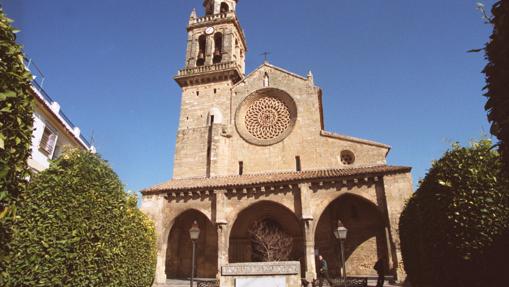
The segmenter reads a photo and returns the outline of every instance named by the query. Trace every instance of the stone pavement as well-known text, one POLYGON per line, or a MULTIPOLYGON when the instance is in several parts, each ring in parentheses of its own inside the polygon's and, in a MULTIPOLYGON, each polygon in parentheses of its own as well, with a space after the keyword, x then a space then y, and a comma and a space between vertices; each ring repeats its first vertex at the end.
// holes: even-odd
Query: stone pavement
MULTIPOLYGON (((168 279, 166 283, 167 284, 161 284, 155 285, 152 287, 187 287, 191 286, 189 280, 168 279)), ((404 286, 401 284, 391 284, 387 282, 384 285, 384 287, 399 287, 404 286)), ((368 287, 375 287, 377 282, 375 281, 377 280, 368 280, 368 287)), ((324 286, 330 287, 324 283, 324 286)), ((193 286, 197 286, 196 282, 193 286)))

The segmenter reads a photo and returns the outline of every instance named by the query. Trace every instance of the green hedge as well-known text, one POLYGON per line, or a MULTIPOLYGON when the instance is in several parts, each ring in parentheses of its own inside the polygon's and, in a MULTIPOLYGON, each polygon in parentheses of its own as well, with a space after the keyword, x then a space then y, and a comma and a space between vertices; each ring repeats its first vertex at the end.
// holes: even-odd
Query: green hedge
POLYGON ((400 218, 400 231, 401 245, 404 264, 409 280, 416 286, 487 286, 491 272, 500 262, 492 261, 494 248, 500 243, 508 226, 509 212, 507 186, 507 178, 501 176, 502 162, 498 153, 492 149, 491 141, 483 140, 467 148, 456 145, 439 160, 433 163, 432 167, 421 183, 419 188, 407 204, 400 218))
POLYGON ((37 175, 30 184, 27 192, 22 195, 13 229, 13 239, 10 244, 12 253, 8 261, 6 286, 151 286, 155 270, 155 237, 154 228, 150 220, 136 208, 136 199, 126 195, 119 179, 106 162, 95 155, 85 151, 71 150, 52 163, 50 168, 37 175))
POLYGON ((501 150, 505 161, 508 174, 509 174, 509 85, 507 84, 509 75, 509 1, 497 1, 493 6, 491 23, 493 26, 493 31, 489 41, 484 48, 488 62, 483 71, 485 73, 487 82, 485 95, 488 99, 485 108, 488 112, 488 118, 491 123, 491 133, 496 136, 500 141, 501 150))
POLYGON ((27 160, 30 155, 33 120, 32 113, 32 98, 30 94, 30 84, 32 77, 30 72, 26 70, 23 61, 23 54, 20 46, 16 44, 15 29, 9 24, 13 21, 8 19, 0 7, 0 120, 0 248, 0 273, 2 272, 7 252, 7 244, 10 239, 9 221, 15 214, 15 204, 18 197, 26 187, 26 179, 29 174, 27 160))

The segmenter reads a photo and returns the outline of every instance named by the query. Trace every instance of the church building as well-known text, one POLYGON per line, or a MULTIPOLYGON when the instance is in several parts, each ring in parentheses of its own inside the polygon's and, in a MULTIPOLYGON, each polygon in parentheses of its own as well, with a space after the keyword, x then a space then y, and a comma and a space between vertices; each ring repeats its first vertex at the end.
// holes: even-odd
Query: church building
POLYGON ((384 144, 324 130, 322 91, 314 82, 313 75, 301 76, 266 62, 246 75, 245 70, 245 59, 248 49, 245 36, 236 14, 239 0, 204 0, 205 16, 199 16, 193 9, 187 28, 188 37, 184 68, 178 71, 174 78, 182 90, 180 116, 177 134, 172 178, 168 181, 143 190, 142 210, 154 220, 157 234, 157 255, 156 283, 165 283, 167 279, 190 278, 192 265, 192 244, 188 231, 196 221, 201 231, 196 246, 196 278, 214 278, 221 275, 221 267, 229 263, 258 261, 249 232, 254 222, 269 220, 292 238, 292 249, 288 260, 300 262, 302 279, 317 279, 316 258, 320 253, 327 260, 331 276, 338 277, 341 271, 340 246, 333 232, 340 224, 348 229, 345 245, 346 270, 348 275, 374 275, 373 266, 378 258, 383 258, 389 268, 389 275, 403 279, 398 230, 399 217, 405 202, 412 194, 411 167, 387 165, 386 159, 391 147, 384 144))

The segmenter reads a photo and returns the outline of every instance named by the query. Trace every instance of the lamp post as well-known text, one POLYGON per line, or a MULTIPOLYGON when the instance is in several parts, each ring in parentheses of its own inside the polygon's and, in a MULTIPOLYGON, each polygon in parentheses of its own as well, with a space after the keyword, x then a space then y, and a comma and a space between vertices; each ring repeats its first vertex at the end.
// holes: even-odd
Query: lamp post
POLYGON ((190 238, 192 241, 192 269, 190 281, 190 287, 193 287, 193 282, 195 270, 195 255, 196 241, 198 240, 200 233, 200 229, 196 220, 195 220, 192 225, 189 231, 190 238))
POLYGON ((344 285, 345 287, 347 286, 346 279, 346 268, 344 256, 344 242, 346 239, 348 230, 344 226, 340 220, 338 220, 338 227, 334 230, 334 234, 336 238, 340 241, 341 257, 343 272, 342 271, 344 285))

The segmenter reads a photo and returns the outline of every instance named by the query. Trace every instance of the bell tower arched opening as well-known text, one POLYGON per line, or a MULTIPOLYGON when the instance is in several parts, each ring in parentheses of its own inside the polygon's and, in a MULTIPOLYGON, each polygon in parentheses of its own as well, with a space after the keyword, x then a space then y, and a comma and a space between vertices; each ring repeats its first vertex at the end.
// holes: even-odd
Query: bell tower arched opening
POLYGON ((226 13, 230 11, 230 8, 228 4, 224 2, 223 1, 220 5, 220 13, 226 13))
POLYGON ((216 33, 214 36, 214 51, 213 62, 214 64, 219 63, 222 61, 223 47, 223 37, 222 33, 216 33))
POLYGON ((200 35, 198 39, 198 54, 197 59, 196 66, 202 66, 205 64, 205 60, 206 42, 206 35, 200 35))

